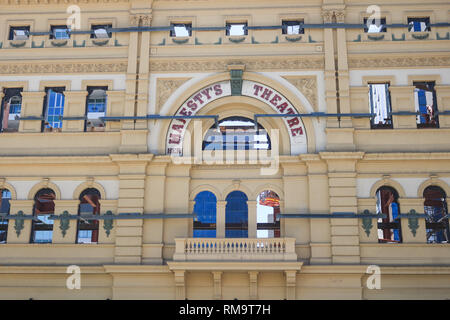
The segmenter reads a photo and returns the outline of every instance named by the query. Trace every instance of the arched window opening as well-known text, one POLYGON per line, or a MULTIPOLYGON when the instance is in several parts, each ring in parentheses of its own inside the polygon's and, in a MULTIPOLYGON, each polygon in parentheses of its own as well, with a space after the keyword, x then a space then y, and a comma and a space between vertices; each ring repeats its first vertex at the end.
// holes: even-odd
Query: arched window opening
POLYGON ((225 229, 225 234, 226 238, 248 238, 248 203, 247 205, 248 198, 244 192, 238 191, 233 191, 227 196, 226 200, 225 229))
POLYGON ((88 94, 86 104, 86 118, 85 131, 104 131, 105 127, 105 122, 100 118, 105 117, 106 113, 107 95, 106 93, 107 87, 88 87, 88 94))
POLYGON ((6 216, 10 214, 10 207, 11 193, 9 190, 5 189, 0 189, 0 243, 6 243, 7 239, 8 223, 8 219, 7 221, 6 216))
POLYGON ((258 195, 257 200, 257 238, 269 238, 280 237, 280 223, 277 219, 277 217, 280 212, 280 198, 274 191, 266 190, 258 195))
POLYGON ((54 214, 54 210, 55 206, 54 201, 56 197, 52 189, 44 188, 37 192, 34 199, 33 214, 35 218, 32 222, 31 238, 30 241, 32 243, 51 243, 52 241, 53 228, 54 220, 49 219, 50 215, 54 214))
POLYGON ((202 191, 195 197, 194 214, 197 216, 194 218, 193 229, 193 237, 198 238, 216 238, 216 207, 217 201, 216 197, 212 192, 206 191, 202 191))
POLYGON ((449 229, 448 209, 446 199, 446 194, 440 187, 434 186, 429 186, 424 190, 423 197, 425 198, 424 207, 424 211, 426 215, 426 221, 427 243, 449 243, 450 234, 449 229))
POLYGON ((99 200, 101 197, 100 193, 97 189, 91 188, 85 190, 81 193, 79 198, 80 202, 78 215, 80 216, 77 225, 77 236, 76 243, 98 243, 99 225, 99 221, 91 219, 85 219, 94 215, 100 215, 100 202, 99 200))
POLYGON ((382 187, 378 189, 376 194, 377 202, 377 214, 382 214, 386 215, 386 218, 380 218, 378 221, 378 238, 380 243, 398 243, 402 242, 401 228, 400 217, 400 210, 398 200, 398 194, 396 190, 390 187, 382 187))
POLYGON ((253 121, 244 117, 229 117, 219 121, 219 129, 214 126, 209 129, 203 141, 203 150, 271 150, 271 145, 270 138, 265 129, 259 124, 257 130, 255 129, 255 125, 253 121))

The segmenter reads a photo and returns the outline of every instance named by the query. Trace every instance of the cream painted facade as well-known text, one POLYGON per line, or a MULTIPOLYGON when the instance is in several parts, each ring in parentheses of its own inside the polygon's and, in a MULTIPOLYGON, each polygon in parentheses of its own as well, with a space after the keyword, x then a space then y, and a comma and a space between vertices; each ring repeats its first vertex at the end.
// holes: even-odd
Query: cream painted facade
MULTIPOLYGON (((10 214, 6 243, 0 244, 0 299, 400 299, 450 299, 450 243, 427 243, 425 217, 401 216, 402 243, 378 243, 376 216, 364 219, 363 211, 376 212, 376 190, 387 185, 398 191, 401 214, 424 212, 424 190, 429 186, 439 186, 450 198, 450 26, 433 26, 429 32, 410 33, 406 27, 392 27, 379 39, 357 28, 328 26, 363 23, 370 0, 228 0, 162 0, 48 1, 0 0, 0 88, 23 88, 21 116, 18 132, 0 132, 0 188, 11 191, 10 214), (279 158, 273 173, 261 174, 267 163, 208 163, 191 158, 200 150, 187 138, 214 125, 213 117, 186 120, 179 145, 184 157, 174 157, 167 152, 177 119, 145 119, 147 115, 175 116, 197 94, 220 83, 222 93, 210 98, 204 94, 193 114, 222 118, 236 116, 254 119, 254 114, 282 114, 275 96, 288 103, 294 114, 346 114, 340 117, 302 116, 295 126, 286 117, 260 117, 258 121, 279 143, 279 158), (76 244, 77 221, 55 219, 51 244, 30 243, 31 220, 16 215, 21 210, 25 216, 32 214, 35 194, 44 187, 55 191, 55 215, 77 215, 80 195, 85 188, 96 188, 101 194, 101 216, 109 212, 119 219, 99 220, 98 244, 76 244), (370 118, 354 116, 370 112, 368 82, 389 82, 392 112, 414 112, 414 81, 434 81, 439 114, 439 128, 417 128, 415 114, 393 114, 393 129, 371 129, 370 118), (51 40, 48 35, 31 34, 27 40, 9 40, 10 27, 28 25, 31 32, 48 32, 51 25, 65 25, 69 5, 80 7, 80 30, 87 31, 95 24, 110 24, 117 29, 106 42, 90 38, 89 33, 72 34, 68 40, 51 40), (256 209, 258 194, 265 190, 275 191, 281 200, 280 238, 257 239, 256 209), (210 190, 217 199, 217 239, 193 239, 193 210, 197 193, 210 190), (239 189, 248 197, 248 238, 225 239, 226 196, 239 189), (106 117, 118 117, 107 121, 104 131, 84 132, 87 90, 88 86, 108 86, 106 117), (40 132, 45 87, 64 87, 65 105, 61 132, 40 132), (249 29, 246 36, 227 36, 223 28, 227 22, 247 22, 249 26, 280 26, 283 20, 300 20, 323 28, 306 27, 300 36, 282 34, 281 28, 249 29), (168 30, 158 31, 146 27, 166 27, 173 23, 192 23, 192 36, 179 38, 171 37, 168 30), (81 267, 81 290, 68 290, 66 283, 68 265, 81 267), (381 289, 368 289, 369 265, 381 267, 381 289), (208 249, 189 250, 191 244, 202 242, 214 245, 208 249), (272 91, 270 98, 255 94, 255 85, 272 91), (230 244, 238 245, 233 252, 215 249, 230 244), (335 217, 340 211, 354 214, 349 218, 335 217), (244 88, 233 95, 234 80, 244 88), (194 29, 204 27, 222 27, 216 30, 194 29), (130 27, 143 27, 137 31, 123 30, 130 27), (120 215, 133 212, 133 219, 120 215)), ((407 17, 429 17, 432 24, 450 22, 450 3, 446 0, 423 2, 378 0, 386 24, 407 24, 407 17)))

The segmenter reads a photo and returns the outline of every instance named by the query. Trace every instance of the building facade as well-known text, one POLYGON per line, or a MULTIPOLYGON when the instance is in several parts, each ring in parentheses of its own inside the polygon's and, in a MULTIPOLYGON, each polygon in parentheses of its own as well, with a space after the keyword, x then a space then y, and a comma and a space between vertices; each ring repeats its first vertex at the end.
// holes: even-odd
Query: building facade
POLYGON ((423 2, 379 0, 376 6, 366 0, 230 0, 114 0, 96 1, 0 0, 0 191, 0 299, 424 299, 450 299, 450 255, 448 209, 450 190, 450 5, 446 0, 423 2))

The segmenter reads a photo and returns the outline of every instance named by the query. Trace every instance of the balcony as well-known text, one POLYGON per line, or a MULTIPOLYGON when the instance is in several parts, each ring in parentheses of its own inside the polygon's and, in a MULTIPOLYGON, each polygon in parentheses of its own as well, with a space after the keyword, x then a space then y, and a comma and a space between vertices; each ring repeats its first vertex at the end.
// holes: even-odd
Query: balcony
POLYGON ((297 256, 295 252, 295 238, 269 238, 259 239, 237 238, 220 239, 212 238, 183 238, 181 239, 175 239, 176 245, 174 257, 174 261, 269 261, 273 262, 280 261, 297 261, 297 256))

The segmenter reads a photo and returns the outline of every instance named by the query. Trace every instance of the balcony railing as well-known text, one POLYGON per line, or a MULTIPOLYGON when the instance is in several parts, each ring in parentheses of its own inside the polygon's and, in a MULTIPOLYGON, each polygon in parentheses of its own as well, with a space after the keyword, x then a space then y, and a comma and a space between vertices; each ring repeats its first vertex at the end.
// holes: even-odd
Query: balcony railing
POLYGON ((220 239, 212 238, 185 238, 181 239, 175 239, 176 243, 176 248, 174 256, 174 261, 269 261, 297 261, 297 256, 295 252, 295 238, 269 238, 259 239, 237 238, 220 239))

